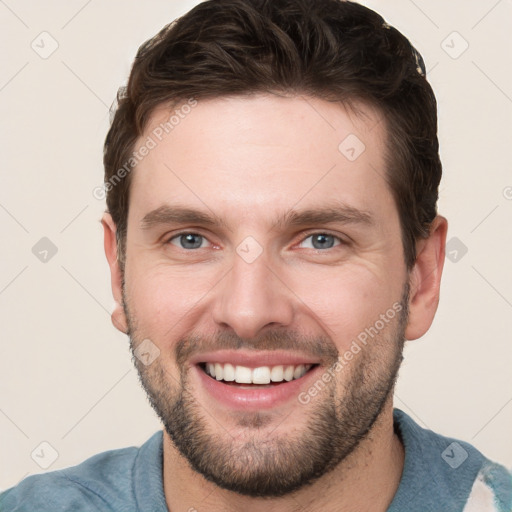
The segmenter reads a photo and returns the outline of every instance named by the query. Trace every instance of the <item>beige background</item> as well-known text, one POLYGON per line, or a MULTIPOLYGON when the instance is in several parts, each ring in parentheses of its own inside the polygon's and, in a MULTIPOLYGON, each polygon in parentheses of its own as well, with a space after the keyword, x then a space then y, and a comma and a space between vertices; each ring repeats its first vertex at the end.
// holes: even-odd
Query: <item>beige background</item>
MULTIPOLYGON (((167 23, 190 8, 196 1, 57 0, 44 2, 0 0, 0 34, 3 60, 0 67, 1 153, 0 222, 1 231, 0 304, 1 353, 0 368, 0 490, 9 487, 28 474, 65 467, 103 450, 142 443, 160 427, 142 392, 130 360, 127 339, 111 326, 109 315, 113 304, 99 221, 105 205, 91 194, 102 181, 102 144, 108 128, 108 109, 119 85, 125 82, 137 47, 167 23), (51 240, 58 252, 42 263, 31 250, 43 236, 51 240), (50 50, 58 43, 56 51, 45 59, 39 55, 50 50)), ((432 430, 469 441, 493 459, 512 467, 512 388, 511 384, 512 336, 512 172, 510 152, 512 139, 512 76, 510 62, 512 0, 414 0, 363 1, 379 12, 393 25, 404 32, 423 55, 439 103, 441 144, 444 175, 440 191, 440 212, 449 218, 450 251, 458 250, 458 261, 446 261, 439 312, 429 333, 421 340, 409 342, 396 396, 396 404, 432 430)))

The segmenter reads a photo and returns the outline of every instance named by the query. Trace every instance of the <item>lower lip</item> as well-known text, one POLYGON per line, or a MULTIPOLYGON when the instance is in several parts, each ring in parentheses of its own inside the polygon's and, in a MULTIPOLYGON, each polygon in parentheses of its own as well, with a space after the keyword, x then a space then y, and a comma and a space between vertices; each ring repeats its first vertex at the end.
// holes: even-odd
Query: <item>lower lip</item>
POLYGON ((255 411, 255 410, 268 409, 281 405, 292 399, 298 400, 298 396, 301 391, 307 389, 309 383, 314 377, 321 367, 317 366, 298 379, 267 387, 259 387, 255 386, 250 388, 224 383, 213 378, 208 375, 196 364, 193 368, 197 372, 201 383, 210 395, 215 399, 230 408, 255 411))

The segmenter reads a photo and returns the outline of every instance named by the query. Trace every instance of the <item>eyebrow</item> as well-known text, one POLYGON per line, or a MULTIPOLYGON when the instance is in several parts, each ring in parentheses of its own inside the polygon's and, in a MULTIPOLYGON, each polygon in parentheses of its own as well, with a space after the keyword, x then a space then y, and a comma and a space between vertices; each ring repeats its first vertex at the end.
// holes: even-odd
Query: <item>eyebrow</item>
POLYGON ((168 224, 186 224, 188 223, 209 226, 219 226, 227 228, 226 223, 219 217, 212 213, 208 213, 198 210, 190 208, 177 206, 162 205, 144 216, 141 222, 141 226, 143 230, 148 230, 156 226, 168 224))
MULTIPOLYGON (((278 216, 271 225, 271 230, 283 229, 285 227, 298 227, 308 225, 313 225, 333 223, 350 224, 359 224, 367 226, 374 226, 374 217, 368 212, 341 203, 326 206, 301 210, 290 210, 278 216)), ((141 222, 141 228, 146 231, 158 226, 172 224, 193 224, 212 227, 216 226, 231 230, 223 219, 212 213, 191 208, 178 206, 162 205, 144 216, 141 222)))
POLYGON ((371 226, 375 223, 373 217, 369 212, 346 205, 342 204, 338 204, 332 206, 328 205, 318 208, 313 208, 302 210, 291 210, 276 219, 272 226, 272 230, 283 228, 284 226, 297 227, 313 224, 326 224, 330 223, 353 224, 358 224, 371 226))

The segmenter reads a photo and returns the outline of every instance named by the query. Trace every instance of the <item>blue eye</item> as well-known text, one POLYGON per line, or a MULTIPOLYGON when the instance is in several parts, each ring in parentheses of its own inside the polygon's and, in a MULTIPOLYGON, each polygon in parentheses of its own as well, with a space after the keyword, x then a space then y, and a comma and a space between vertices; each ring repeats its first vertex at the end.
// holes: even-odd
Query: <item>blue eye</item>
POLYGON ((168 241, 174 245, 177 245, 183 249, 197 249, 202 247, 202 242, 207 240, 203 236, 196 233, 190 233, 186 232, 188 233, 183 233, 176 235, 168 241), (174 240, 178 240, 178 243, 174 243, 174 240))
MULTIPOLYGON (((330 249, 343 243, 344 243, 342 239, 334 235, 319 232, 310 235, 303 239, 299 246, 317 250, 323 250, 330 249), (309 244, 306 243, 310 240, 309 244)), ((167 242, 186 250, 191 250, 203 248, 208 246, 209 242, 204 236, 197 233, 189 232, 184 232, 175 235, 167 241, 167 242)))
POLYGON ((311 239, 312 241, 312 248, 318 250, 329 249, 337 245, 340 245, 342 241, 339 237, 325 233, 315 233, 310 235, 304 239, 301 243, 301 245, 305 243, 305 241, 311 239), (334 242, 338 241, 338 243, 334 242))

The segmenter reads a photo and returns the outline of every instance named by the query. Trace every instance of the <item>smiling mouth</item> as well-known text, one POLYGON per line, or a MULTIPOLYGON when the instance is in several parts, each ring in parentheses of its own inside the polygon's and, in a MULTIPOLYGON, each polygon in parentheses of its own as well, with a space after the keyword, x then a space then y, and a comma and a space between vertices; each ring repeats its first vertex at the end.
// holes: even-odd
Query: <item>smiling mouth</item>
POLYGON ((234 365, 230 363, 210 363, 204 362, 198 364, 199 368, 211 378, 229 385, 241 385, 238 387, 267 387, 281 384, 302 378, 306 374, 319 364, 280 365, 264 366, 253 368, 240 365, 234 365))

